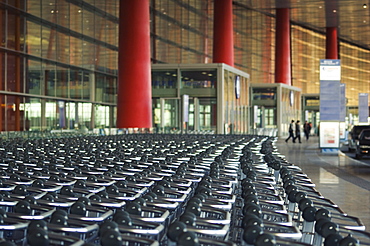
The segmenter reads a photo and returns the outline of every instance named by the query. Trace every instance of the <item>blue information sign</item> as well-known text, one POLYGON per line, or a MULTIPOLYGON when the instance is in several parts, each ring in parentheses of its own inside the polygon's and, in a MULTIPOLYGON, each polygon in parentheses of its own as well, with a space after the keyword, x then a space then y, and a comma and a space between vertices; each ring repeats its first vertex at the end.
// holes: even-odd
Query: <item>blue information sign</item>
POLYGON ((340 86, 341 94, 341 98, 340 98, 341 100, 340 121, 344 122, 345 121, 346 113, 346 99, 345 95, 346 89, 346 85, 343 83, 341 83, 340 86))
POLYGON ((341 100, 340 94, 341 96, 340 85, 340 81, 321 81, 320 86, 320 120, 323 121, 340 121, 341 105, 341 100))
POLYGON ((359 122, 364 123, 368 123, 369 112, 368 103, 368 93, 359 93, 359 122))
POLYGON ((320 61, 320 148, 323 149, 339 148, 339 141, 340 137, 339 130, 340 126, 339 122, 342 121, 343 115, 343 103, 342 99, 344 96, 345 90, 341 86, 340 79, 341 81, 341 73, 340 60, 334 59, 324 59, 320 61))

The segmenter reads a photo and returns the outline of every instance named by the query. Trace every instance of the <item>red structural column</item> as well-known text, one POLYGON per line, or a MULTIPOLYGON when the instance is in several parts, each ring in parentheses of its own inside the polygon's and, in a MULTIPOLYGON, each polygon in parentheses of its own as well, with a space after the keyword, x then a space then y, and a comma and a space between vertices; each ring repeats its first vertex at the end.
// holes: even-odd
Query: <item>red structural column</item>
POLYGON ((337 31, 337 27, 327 27, 326 30, 326 59, 338 59, 338 48, 337 31))
POLYGON ((117 128, 152 128, 151 80, 150 45, 150 27, 149 0, 133 0, 135 1, 120 0, 119 17, 119 39, 118 70, 118 91, 117 114, 117 128))
POLYGON ((233 21, 232 4, 232 0, 214 0, 214 24, 213 33, 214 31, 213 40, 213 63, 224 63, 234 67, 234 53, 233 30, 233 21))
POLYGON ((283 83, 291 86, 291 56, 290 33, 290 10, 287 8, 276 8, 276 24, 275 57, 275 83, 283 83))

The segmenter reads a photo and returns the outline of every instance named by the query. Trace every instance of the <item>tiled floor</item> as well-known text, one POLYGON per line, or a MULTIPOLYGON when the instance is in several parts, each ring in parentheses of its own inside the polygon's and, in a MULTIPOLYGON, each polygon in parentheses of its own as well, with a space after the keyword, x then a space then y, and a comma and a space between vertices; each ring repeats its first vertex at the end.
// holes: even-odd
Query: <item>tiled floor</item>
POLYGON ((303 139, 301 144, 292 142, 286 143, 283 138, 278 139, 276 144, 279 151, 290 162, 302 168, 302 169, 316 185, 316 189, 339 206, 343 211, 350 215, 360 218, 366 227, 366 231, 370 233, 370 165, 357 160, 352 159, 342 153, 338 155, 322 154, 319 148, 318 137, 312 137, 307 141, 303 139))

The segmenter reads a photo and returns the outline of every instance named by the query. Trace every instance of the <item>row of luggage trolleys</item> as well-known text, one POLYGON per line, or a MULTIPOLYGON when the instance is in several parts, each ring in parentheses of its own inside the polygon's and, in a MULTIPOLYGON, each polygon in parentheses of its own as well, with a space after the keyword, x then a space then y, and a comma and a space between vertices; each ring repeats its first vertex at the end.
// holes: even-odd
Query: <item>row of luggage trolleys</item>
POLYGON ((225 144, 205 157, 196 156, 134 157, 124 162, 109 162, 97 165, 92 162, 84 163, 79 170, 59 162, 56 168, 49 168, 51 163, 24 163, 13 161, 0 165, 0 177, 2 181, 0 189, 0 236, 3 240, 0 245, 185 245, 370 245, 370 237, 360 219, 348 215, 330 200, 322 196, 301 169, 285 160, 277 151, 272 137, 252 137, 247 139, 240 137, 241 141, 225 144))

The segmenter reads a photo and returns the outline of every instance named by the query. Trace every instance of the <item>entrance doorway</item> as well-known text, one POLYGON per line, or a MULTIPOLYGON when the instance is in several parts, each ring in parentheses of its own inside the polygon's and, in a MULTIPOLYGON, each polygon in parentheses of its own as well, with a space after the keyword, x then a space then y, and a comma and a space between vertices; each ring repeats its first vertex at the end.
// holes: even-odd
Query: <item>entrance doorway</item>
POLYGON ((189 99, 188 122, 183 125, 184 111, 181 105, 181 99, 175 98, 153 98, 153 110, 154 114, 153 117, 154 127, 156 128, 156 132, 165 133, 171 133, 183 131, 205 131, 216 132, 217 116, 217 109, 216 98, 200 98, 194 97, 189 99))

